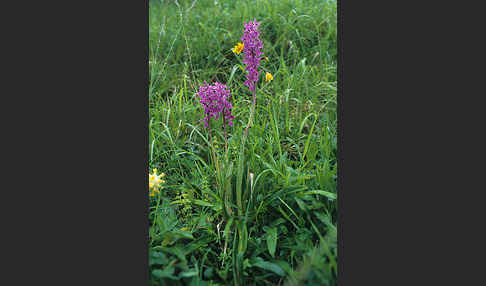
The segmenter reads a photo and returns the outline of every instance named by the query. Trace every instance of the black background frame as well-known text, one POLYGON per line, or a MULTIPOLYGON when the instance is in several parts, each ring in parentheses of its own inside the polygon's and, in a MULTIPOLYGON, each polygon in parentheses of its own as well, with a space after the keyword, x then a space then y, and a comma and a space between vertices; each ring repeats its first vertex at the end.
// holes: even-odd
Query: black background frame
MULTIPOLYGON (((5 207, 3 235, 5 240, 3 256, 8 262, 2 272, 6 285, 148 285, 148 202, 147 198, 148 136, 148 0, 132 1, 16 2, 17 7, 2 10, 15 15, 3 38, 8 62, 2 63, 10 71, 3 80, 4 98, 16 103, 2 103, 3 111, 15 111, 4 117, 4 139, 6 155, 2 191, 10 197, 2 201, 5 207)), ((470 53, 459 49, 468 37, 458 37, 470 31, 460 26, 459 13, 465 9, 460 4, 435 6, 417 1, 358 1, 338 0, 339 54, 338 83, 338 121, 339 285, 485 285, 471 278, 473 266, 466 264, 463 247, 471 245, 463 234, 467 220, 458 217, 465 211, 458 208, 474 209, 457 190, 482 190, 466 183, 457 174, 466 163, 457 161, 468 148, 459 145, 463 134, 455 134, 462 116, 457 109, 467 110, 461 101, 445 99, 446 95, 481 94, 464 85, 466 66, 452 67, 457 55, 467 58, 470 53)), ((464 19, 476 19, 463 12, 464 19)), ((469 58, 458 62, 475 62, 469 58)))

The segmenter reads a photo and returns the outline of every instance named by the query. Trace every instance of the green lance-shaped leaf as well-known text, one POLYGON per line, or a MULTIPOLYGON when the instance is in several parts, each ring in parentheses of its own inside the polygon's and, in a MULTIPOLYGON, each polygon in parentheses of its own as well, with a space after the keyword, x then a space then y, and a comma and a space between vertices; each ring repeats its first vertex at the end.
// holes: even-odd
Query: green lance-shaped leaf
POLYGON ((274 259, 275 256, 276 247, 277 241, 277 228, 275 227, 273 227, 268 230, 266 238, 267 243, 267 247, 270 254, 274 259))

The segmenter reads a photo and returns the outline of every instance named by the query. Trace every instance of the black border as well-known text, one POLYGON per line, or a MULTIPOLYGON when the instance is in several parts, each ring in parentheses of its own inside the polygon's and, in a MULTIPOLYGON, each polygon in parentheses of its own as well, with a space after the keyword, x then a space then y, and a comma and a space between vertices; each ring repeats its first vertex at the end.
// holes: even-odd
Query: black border
POLYGON ((22 174, 13 185, 0 188, 17 197, 10 201, 2 200, 10 209, 8 219, 13 227, 2 231, 14 238, 6 244, 2 255, 10 264, 2 273, 11 276, 8 284, 23 285, 149 285, 148 260, 148 107, 148 1, 78 1, 54 3, 19 3, 19 15, 12 9, 5 9, 19 21, 9 25, 9 32, 16 37, 3 39, 14 47, 7 55, 12 61, 12 78, 18 80, 6 94, 19 103, 1 106, 14 112, 8 124, 20 132, 16 134, 2 134, 7 138, 13 138, 16 144, 9 151, 17 165, 8 165, 12 173, 22 174))

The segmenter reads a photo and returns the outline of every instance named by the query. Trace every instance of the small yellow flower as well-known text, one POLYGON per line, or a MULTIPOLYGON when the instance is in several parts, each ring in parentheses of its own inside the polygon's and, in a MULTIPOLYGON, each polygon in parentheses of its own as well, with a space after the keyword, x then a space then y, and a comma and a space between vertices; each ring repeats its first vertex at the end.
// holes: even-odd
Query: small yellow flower
POLYGON ((267 82, 273 80, 273 78, 272 74, 271 74, 268 72, 266 72, 265 79, 267 82))
POLYGON ((266 62, 269 62, 269 58, 267 57, 264 58, 266 62))
POLYGON ((152 174, 149 174, 149 187, 152 191, 150 194, 150 196, 154 196, 156 192, 157 193, 160 193, 160 189, 162 188, 161 184, 165 183, 165 180, 160 179, 165 176, 164 172, 159 175, 157 175, 157 169, 154 168, 152 174))
POLYGON ((243 51, 244 45, 243 43, 238 43, 232 50, 234 53, 239 54, 243 51))
POLYGON ((148 194, 152 197, 155 196, 155 193, 159 194, 160 192, 160 191, 156 189, 152 189, 154 190, 148 194))

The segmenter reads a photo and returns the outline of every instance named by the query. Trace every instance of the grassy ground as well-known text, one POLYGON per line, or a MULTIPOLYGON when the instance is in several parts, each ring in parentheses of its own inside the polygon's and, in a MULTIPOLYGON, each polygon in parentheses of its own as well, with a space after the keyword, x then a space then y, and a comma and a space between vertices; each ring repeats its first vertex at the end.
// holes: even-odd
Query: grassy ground
POLYGON ((164 187, 159 195, 149 197, 150 245, 150 285, 335 285, 337 272, 336 224, 337 220, 336 103, 337 63, 336 34, 337 18, 335 1, 307 0, 232 1, 228 0, 164 1, 153 0, 150 4, 150 65, 149 102, 150 114, 149 139, 149 166, 166 174, 164 187), (243 54, 237 55, 230 50, 242 38, 244 22, 254 19, 259 21, 264 54, 270 61, 262 61, 262 69, 273 74, 274 80, 266 84, 261 74, 257 92, 257 101, 254 124, 245 138, 244 132, 250 116, 251 94, 243 83, 245 79, 242 62, 243 54), (220 122, 212 121, 212 145, 207 130, 201 122, 203 115, 196 93, 203 81, 226 83, 232 92, 234 126, 228 129, 228 152, 220 122))

